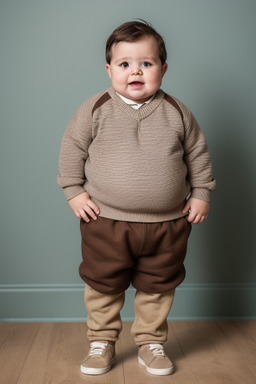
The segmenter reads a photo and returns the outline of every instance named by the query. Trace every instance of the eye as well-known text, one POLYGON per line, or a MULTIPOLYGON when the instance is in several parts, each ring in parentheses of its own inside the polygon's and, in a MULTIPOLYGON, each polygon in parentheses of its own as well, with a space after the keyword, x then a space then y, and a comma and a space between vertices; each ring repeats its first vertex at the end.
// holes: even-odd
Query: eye
POLYGON ((126 68, 130 65, 126 62, 124 62, 119 65, 123 68, 126 68))
POLYGON ((150 67, 151 65, 151 63, 147 62, 143 62, 143 64, 142 64, 144 68, 150 67))

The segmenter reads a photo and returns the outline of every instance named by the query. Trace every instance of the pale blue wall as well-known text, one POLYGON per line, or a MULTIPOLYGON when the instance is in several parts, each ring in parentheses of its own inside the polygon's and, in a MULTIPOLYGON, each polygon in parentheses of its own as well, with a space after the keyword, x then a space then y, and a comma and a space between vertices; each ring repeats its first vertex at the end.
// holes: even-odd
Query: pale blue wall
MULTIPOLYGON (((173 318, 242 317, 256 317, 256 259, 255 240, 256 150, 255 112, 256 108, 256 51, 255 47, 256 25, 256 0, 132 0, 126 1, 106 0, 0 0, 1 76, 1 126, 0 155, 1 209, 0 310, 2 319, 78 319, 85 316, 83 305, 83 286, 77 271, 80 261, 80 245, 79 224, 69 208, 56 182, 59 145, 65 128, 78 106, 89 96, 108 87, 110 83, 104 68, 104 53, 105 41, 114 28, 123 22, 137 18, 148 20, 166 39, 169 68, 163 83, 163 88, 181 100, 192 109, 207 137, 218 187, 212 198, 211 214, 207 222, 193 229, 186 264, 188 277, 178 290, 172 314, 173 318)), ((135 292, 130 289, 123 313, 124 319, 132 318, 132 296, 135 292)))

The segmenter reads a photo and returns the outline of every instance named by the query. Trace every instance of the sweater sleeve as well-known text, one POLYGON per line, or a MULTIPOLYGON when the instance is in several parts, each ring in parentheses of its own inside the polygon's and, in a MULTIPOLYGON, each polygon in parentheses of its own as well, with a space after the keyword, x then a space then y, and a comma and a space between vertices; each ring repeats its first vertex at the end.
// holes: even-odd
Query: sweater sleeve
POLYGON ((191 186, 191 197, 197 198, 202 200, 209 201, 210 199, 210 192, 216 189, 216 182, 212 175, 212 164, 206 140, 204 135, 191 111, 183 105, 185 131, 184 146, 184 159, 187 165, 188 171, 188 176, 187 176, 191 186))
POLYGON ((88 105, 88 101, 85 101, 76 112, 69 124, 64 134, 61 144, 59 158, 59 173, 57 179, 58 184, 64 191, 66 199, 69 200, 84 192, 83 186, 85 182, 85 162, 88 156, 88 149, 92 139, 92 124, 91 109, 88 105))

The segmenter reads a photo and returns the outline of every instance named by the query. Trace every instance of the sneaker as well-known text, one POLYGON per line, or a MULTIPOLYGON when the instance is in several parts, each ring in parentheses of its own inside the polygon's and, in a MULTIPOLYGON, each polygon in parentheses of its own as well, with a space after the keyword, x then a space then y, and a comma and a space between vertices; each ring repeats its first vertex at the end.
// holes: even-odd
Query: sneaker
POLYGON ((138 357, 138 363, 145 367, 148 372, 154 375, 169 375, 173 373, 174 367, 173 363, 169 359, 165 354, 164 350, 162 345, 158 344, 146 344, 148 345, 143 345, 139 348, 138 357))
POLYGON ((81 372, 85 374, 92 375, 98 375, 103 374, 109 371, 114 363, 115 357, 115 346, 110 344, 106 341, 101 342, 97 342, 99 341, 90 343, 90 349, 88 354, 82 363, 80 367, 81 372))

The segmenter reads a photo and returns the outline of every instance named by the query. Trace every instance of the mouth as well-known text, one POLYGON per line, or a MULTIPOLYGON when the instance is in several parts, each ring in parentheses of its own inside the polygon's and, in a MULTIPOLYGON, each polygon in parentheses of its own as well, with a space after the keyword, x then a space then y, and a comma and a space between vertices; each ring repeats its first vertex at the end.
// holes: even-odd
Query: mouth
POLYGON ((140 87, 144 85, 144 83, 139 81, 132 81, 134 82, 130 82, 129 85, 136 88, 136 87, 140 87))

